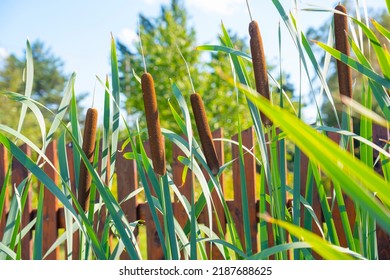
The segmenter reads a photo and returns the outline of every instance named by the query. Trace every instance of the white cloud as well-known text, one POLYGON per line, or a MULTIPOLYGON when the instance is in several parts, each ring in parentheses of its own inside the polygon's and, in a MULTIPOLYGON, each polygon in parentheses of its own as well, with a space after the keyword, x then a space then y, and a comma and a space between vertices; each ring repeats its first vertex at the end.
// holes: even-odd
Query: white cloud
POLYGON ((123 28, 120 32, 118 36, 119 40, 123 43, 128 47, 132 46, 131 45, 139 40, 138 35, 135 31, 129 28, 123 28))
POLYGON ((9 55, 6 49, 2 47, 0 47, 0 59, 6 59, 9 55))
POLYGON ((234 13, 236 9, 240 6, 242 6, 243 0, 189 0, 185 3, 193 7, 198 8, 204 12, 217 14, 221 15, 230 15, 234 13))

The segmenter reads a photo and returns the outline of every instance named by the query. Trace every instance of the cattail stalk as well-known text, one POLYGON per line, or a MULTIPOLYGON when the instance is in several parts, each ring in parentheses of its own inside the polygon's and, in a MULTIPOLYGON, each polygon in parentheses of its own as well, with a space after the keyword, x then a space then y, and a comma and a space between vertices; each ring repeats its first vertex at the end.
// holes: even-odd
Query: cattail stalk
POLYGON ((208 165, 211 171, 214 176, 218 174, 219 170, 219 163, 214 145, 213 143, 212 136, 208 123, 206 113, 202 99, 200 95, 196 93, 192 93, 190 97, 191 104, 194 116, 203 151, 206 158, 207 165, 208 165))
MULTIPOLYGON (((347 56, 350 56, 350 48, 348 39, 347 35, 348 31, 348 20, 346 14, 347 13, 346 9, 343 5, 339 4, 334 8, 338 11, 343 12, 344 14, 335 13, 334 16, 335 41, 336 49, 347 56)), ((352 75, 350 67, 341 61, 337 60, 337 65, 338 79, 340 94, 347 97, 352 98, 352 75)))
MULTIPOLYGON (((83 139, 83 144, 82 149, 91 164, 93 163, 94 152, 95 150, 95 145, 97 128, 98 112, 96 108, 89 108, 87 111, 83 139)), ((80 168, 79 182, 78 189, 78 200, 84 211, 88 211, 89 205, 90 189, 92 178, 85 165, 83 161, 81 161, 80 168)))
POLYGON ((161 176, 165 175, 166 171, 165 150, 165 146, 163 137, 161 131, 157 103, 155 90, 153 77, 148 73, 144 73, 141 78, 141 84, 143 95, 144 104, 149 138, 150 147, 151 151, 151 155, 154 171, 161 176))
MULTIPOLYGON (((257 21, 253 20, 249 23, 250 44, 251 54, 256 87, 257 92, 269 100, 270 100, 269 84, 268 79, 266 61, 264 53, 263 44, 262 39, 257 21)), ((262 112, 261 114, 262 122, 267 125, 271 125, 272 123, 262 112)))

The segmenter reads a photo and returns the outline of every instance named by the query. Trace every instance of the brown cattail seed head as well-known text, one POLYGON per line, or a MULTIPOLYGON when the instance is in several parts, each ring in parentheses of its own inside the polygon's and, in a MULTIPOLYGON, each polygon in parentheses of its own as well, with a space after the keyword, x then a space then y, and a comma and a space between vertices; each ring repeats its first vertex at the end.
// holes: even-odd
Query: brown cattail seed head
MULTIPOLYGON (((260 32, 260 30, 257 21, 253 21, 249 24, 250 44, 254 75, 255 79, 256 89, 261 95, 270 100, 269 84, 268 79, 266 61, 264 53, 262 38, 260 32)), ((266 116, 261 113, 261 117, 263 122, 267 125, 271 125, 272 123, 266 116)))
POLYGON ((165 175, 166 171, 165 153, 165 149, 164 140, 161 131, 156 97, 153 77, 148 73, 144 73, 141 78, 141 84, 143 95, 144 105, 148 131, 149 136, 149 140, 154 171, 160 175, 165 175))
MULTIPOLYGON (((87 111, 84 131, 83 140, 83 144, 82 149, 91 164, 93 163, 94 152, 95 150, 95 145, 97 128, 98 112, 96 108, 89 108, 87 111)), ((90 189, 92 178, 85 165, 83 161, 81 161, 80 168, 79 182, 78 191, 78 200, 84 211, 87 211, 89 206, 89 199, 90 189)))
POLYGON ((219 170, 219 163, 213 142, 212 135, 208 123, 206 113, 202 99, 200 95, 196 93, 192 93, 190 97, 191 104, 197 128, 201 143, 204 154, 206 158, 207 165, 208 165, 211 171, 214 176, 218 174, 219 170))
MULTIPOLYGON (((336 49, 345 55, 350 56, 350 48, 347 35, 348 31, 348 22, 347 17, 348 16, 336 13, 335 12, 334 17, 335 41, 336 49)), ((341 61, 337 60, 337 64, 338 78, 340 94, 348 97, 352 99, 352 75, 350 67, 341 61)), ((335 9, 345 14, 347 13, 346 8, 340 4, 335 7, 335 9)))

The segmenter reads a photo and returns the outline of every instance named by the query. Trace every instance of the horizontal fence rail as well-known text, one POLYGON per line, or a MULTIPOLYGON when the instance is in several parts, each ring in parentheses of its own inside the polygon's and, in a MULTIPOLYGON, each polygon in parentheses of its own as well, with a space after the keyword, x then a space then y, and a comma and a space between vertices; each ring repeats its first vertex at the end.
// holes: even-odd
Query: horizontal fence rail
MULTIPOLYGON (((148 205, 135 197, 132 197, 121 204, 122 209, 129 221, 144 221, 146 232, 147 259, 164 259, 163 253, 154 223, 148 205)), ((45 188, 44 197, 43 220, 43 240, 42 247, 44 255, 58 238, 60 230, 66 228, 64 208, 59 206, 57 199, 45 188)), ((247 190, 249 216, 251 235, 252 252, 259 252, 258 224, 259 220, 259 201, 256 195, 256 178, 257 168, 255 158, 249 153, 245 153, 244 157, 246 186, 247 190)), ((139 182, 135 160, 130 160, 123 158, 124 153, 131 152, 130 144, 122 151, 118 151, 115 166, 117 193, 117 200, 121 201, 138 188, 139 182)), ((244 241, 243 208, 243 200, 241 192, 240 166, 237 160, 232 163, 232 182, 233 186, 226 186, 226 173, 219 178, 223 193, 227 187, 233 187, 234 198, 226 202, 236 224, 240 240, 244 241)), ((0 146, 0 190, 5 186, 7 192, 11 192, 11 186, 17 186, 28 176, 28 172, 24 166, 15 159, 12 159, 11 181, 9 185, 4 184, 9 166, 10 158, 3 146, 0 146)), ((173 158, 171 166, 173 181, 179 188, 182 195, 190 201, 191 195, 191 189, 195 188, 194 174, 189 170, 183 180, 183 164, 177 159, 183 152, 175 145, 172 149, 173 158)), ((32 208, 33 189, 29 188, 26 203, 22 212, 21 229, 26 226, 37 216, 37 210, 32 208)), ((389 236, 378 227, 377 230, 379 259, 390 259, 390 243, 389 236)), ((32 259, 33 231, 29 230, 22 240, 21 259, 32 259)), ((215 210, 212 215, 218 215, 223 232, 226 232, 226 222, 223 208, 214 189, 212 196, 215 202, 215 210)), ((255 140, 253 127, 242 132, 242 142, 244 147, 254 152, 255 140)), ((174 215, 180 225, 184 226, 188 219, 182 206, 175 197, 173 204, 174 215)), ((337 232, 340 233, 340 246, 347 247, 346 240, 338 211, 338 207, 334 207, 333 215, 337 232)), ((72 144, 67 144, 67 153, 71 185, 73 189, 75 185, 73 150, 72 144)), ((56 141, 52 141, 45 152, 47 157, 58 169, 58 157, 56 141)), ((384 146, 380 139, 387 139, 387 130, 374 125, 373 134, 373 143, 384 146)), ((324 221, 316 188, 313 188, 313 209, 320 222, 324 221)), ((6 195, 3 214, 0 218, 0 241, 5 230, 7 213, 9 206, 8 195, 6 195)), ((345 197, 346 206, 350 221, 353 229, 355 212, 353 203, 349 198, 345 197)), ((104 221, 104 213, 96 219, 94 225, 98 238, 102 237, 104 221)), ((73 241, 72 258, 77 259, 80 253, 78 231, 75 231, 73 241)), ((48 176, 58 185, 59 181, 58 175, 53 168, 46 164, 42 168, 48 176)), ((224 145, 222 141, 215 141, 215 147, 220 163, 224 164, 224 145)), ((309 159, 302 153, 301 158, 301 178, 307 177, 309 159)), ((213 260, 224 258, 215 246, 208 245, 208 251, 213 260)), ((58 247, 45 258, 48 259, 61 259, 60 252, 58 247)), ((204 211, 197 220, 202 223, 208 224, 208 212, 204 211)), ((222 128, 213 132, 213 139, 219 139, 223 137, 222 128)), ((232 145, 232 158, 236 159, 239 155, 238 146, 232 145)), ((339 142, 339 134, 329 132, 329 136, 334 142, 339 142)), ((305 196, 306 180, 301 181, 301 195, 305 196)), ((32 153, 27 145, 22 145, 22 150, 28 156, 32 153)), ((151 155, 148 142, 144 143, 147 154, 151 155)), ((319 234, 319 230, 313 222, 313 232, 319 234)), ((129 259, 125 252, 121 254, 121 259, 129 259)), ((214 222, 213 231, 218 232, 217 226, 214 222)), ((272 230, 269 225, 268 234, 272 235, 272 230)), ((272 246, 272 237, 267 245, 272 246)), ((237 142, 237 135, 231 139, 237 142)), ((380 168, 375 169, 380 173, 380 168)))

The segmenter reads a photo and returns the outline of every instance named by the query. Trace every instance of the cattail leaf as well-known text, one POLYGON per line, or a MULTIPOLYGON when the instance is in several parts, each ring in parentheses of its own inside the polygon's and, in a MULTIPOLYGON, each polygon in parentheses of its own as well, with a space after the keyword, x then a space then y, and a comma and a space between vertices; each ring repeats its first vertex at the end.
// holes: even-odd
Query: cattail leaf
POLYGON ((308 62, 306 58, 305 52, 309 58, 309 62, 311 62, 319 79, 320 79, 321 85, 324 89, 329 101, 332 105, 332 109, 335 114, 335 117, 338 124, 340 124, 331 93, 325 78, 320 68, 313 52, 307 39, 302 32, 298 32, 296 29, 296 21, 292 14, 288 15, 279 0, 272 0, 275 7, 279 13, 289 32, 297 49, 299 54, 299 58, 304 68, 307 77, 311 92, 313 96, 315 103, 317 112, 320 122, 322 122, 322 117, 320 108, 316 98, 314 95, 315 90, 313 85, 312 80, 308 66, 308 62))
MULTIPOLYGON (((134 243, 135 238, 132 232, 129 230, 127 218, 120 207, 117 201, 112 194, 109 188, 107 188, 89 161, 87 157, 83 151, 81 146, 77 143, 72 135, 70 135, 74 141, 74 145, 75 149, 79 152, 82 159, 86 167, 88 172, 90 173, 98 191, 112 219, 113 223, 126 247, 126 249, 131 259, 139 259, 139 253, 134 243)), ((95 251, 100 259, 105 259, 106 257, 98 240, 93 232, 88 232, 93 243, 95 251), (98 242, 99 246, 94 243, 98 242)), ((79 213, 83 218, 84 224, 89 224, 87 219, 81 207, 79 207, 79 213)))
POLYGON ((385 50, 382 46, 380 42, 373 31, 368 28, 365 24, 360 21, 356 19, 352 18, 353 21, 362 29, 364 33, 370 41, 371 45, 372 45, 377 57, 378 62, 380 66, 382 72, 384 76, 388 79, 390 79, 390 62, 389 58, 386 54, 385 50))
MULTIPOLYGON (((312 204, 301 195, 299 195, 299 200, 302 205, 309 214, 310 222, 310 226, 311 224, 311 218, 313 219, 316 225, 318 230, 323 238, 325 235, 322 229, 322 224, 319 219, 322 217, 317 217, 313 209, 312 204)), ((295 189, 289 188, 291 187, 286 186, 286 191, 291 194, 293 194, 294 190, 295 189)), ((289 218, 288 211, 286 216, 289 218)))
POLYGON ((117 56, 116 51, 116 45, 115 40, 112 35, 111 42, 111 65, 112 87, 112 93, 114 104, 111 116, 112 116, 112 127, 111 144, 110 167, 109 185, 113 184, 112 183, 115 167, 116 157, 119 137, 120 113, 120 107, 119 109, 120 101, 120 88, 119 73, 117 56))
MULTIPOLYGON (((349 42, 354 53, 358 59, 360 63, 361 63, 366 67, 372 69, 372 67, 369 61, 365 56, 362 51, 361 51, 359 47, 351 37, 348 37, 349 42)), ((329 54, 328 52, 327 54, 329 54)))
POLYGON ((319 164, 332 179, 339 182, 345 192, 355 201, 370 213, 387 232, 390 232, 390 212, 385 208, 390 206, 390 197, 387 191, 390 185, 372 170, 346 152, 342 150, 334 143, 326 137, 315 132, 314 130, 292 115, 279 108, 271 106, 265 99, 254 95, 253 90, 243 86, 240 87, 251 100, 285 131, 289 138, 299 146, 303 152, 317 164, 319 164), (378 203, 377 198, 381 200, 384 206, 378 203), (326 154, 319 151, 328 151, 326 154), (372 194, 375 193, 376 197, 372 194))
POLYGON ((226 46, 216 45, 202 45, 195 47, 195 50, 202 51, 214 51, 223 52, 229 54, 230 54, 241 57, 251 62, 252 61, 252 57, 249 55, 243 52, 226 46))
MULTIPOLYGON (((16 93, 8 91, 4 93, 12 100, 19 102, 32 111, 37 120, 41 135, 42 142, 42 146, 45 147, 46 137, 46 128, 45 121, 43 115, 38 106, 36 102, 31 99, 30 97, 26 96, 16 93)), ((18 131, 20 135, 20 130, 18 130, 18 131)))
MULTIPOLYGON (((136 164, 141 183, 142 183, 145 194, 145 197, 148 202, 148 204, 153 221, 156 226, 156 230, 161 243, 162 249, 164 256, 168 256, 168 254, 164 240, 164 236, 156 210, 158 205, 155 205, 151 190, 144 170, 152 170, 141 140, 138 134, 139 149, 142 156, 135 156, 136 164)), ((153 171, 148 173, 152 173, 154 177, 154 181, 151 181, 152 186, 155 185, 156 193, 161 196, 159 192, 158 181, 155 178, 155 174, 153 171), (156 181, 158 182, 156 186, 156 181)), ((132 151, 138 151, 132 139, 130 142, 132 146, 132 151)))
POLYGON ((386 3, 389 14, 390 14, 390 0, 386 0, 386 3))
MULTIPOLYGON (((186 102, 182 93, 176 84, 177 83, 173 83, 172 86, 172 90, 177 101, 179 105, 181 111, 184 117, 185 125, 186 130, 182 130, 185 135, 186 135, 188 139, 193 139, 193 133, 191 119, 188 107, 186 102)), ((189 146, 190 154, 192 154, 192 145, 189 146)))
POLYGON ((47 134, 46 143, 47 146, 58 129, 58 128, 66 113, 66 111, 69 107, 72 96, 72 92, 74 91, 74 86, 76 77, 76 73, 72 73, 71 77, 70 78, 65 87, 62 99, 58 108, 57 112, 49 130, 47 134))
POLYGON ((17 257, 15 252, 13 251, 8 247, 1 242, 0 243, 0 251, 5 254, 5 257, 8 258, 13 259, 11 260, 16 260, 17 257))
MULTIPOLYGON (((307 243, 311 246, 314 251, 325 259, 332 260, 352 260, 355 258, 350 255, 345 253, 343 249, 339 249, 340 247, 335 246, 315 234, 300 227, 298 227, 290 223, 278 220, 268 217, 267 220, 271 223, 279 225, 287 230, 293 235, 307 243)), ((356 253, 353 254, 356 255, 356 253)))
POLYGON ((4 185, 0 186, 1 193, 0 191, 0 217, 4 217, 3 216, 4 211, 7 211, 6 207, 5 202, 8 197, 8 186, 10 178, 11 171, 12 169, 10 163, 7 167, 7 171, 4 178, 3 184, 4 185))
POLYGON ((379 114, 367 109, 355 100, 346 97, 341 99, 342 103, 352 108, 352 112, 359 114, 366 117, 370 119, 375 123, 386 128, 390 123, 381 116, 379 114))
MULTIPOLYGON (((388 183, 389 181, 390 183, 390 158, 388 157, 386 157, 382 154, 380 154, 381 163, 384 177, 388 183)), ((388 144, 387 145, 388 147, 388 144)))
POLYGON ((168 100, 168 104, 171 110, 173 116, 176 122, 180 129, 183 133, 186 133, 187 128, 185 123, 181 118, 172 104, 170 100, 168 100))
MULTIPOLYGON (((26 67, 24 71, 24 75, 23 79, 25 82, 25 94, 24 92, 25 97, 30 98, 32 93, 33 84, 34 78, 34 73, 33 58, 31 46, 29 40, 27 40, 26 45, 26 67)), ((24 104, 22 104, 20 115, 19 114, 18 132, 21 132, 22 127, 26 114, 27 110, 27 106, 24 104)))
POLYGON ((39 188, 38 202, 35 229, 34 240, 33 255, 33 259, 36 260, 40 260, 42 259, 42 255, 43 229, 43 213, 44 193, 44 187, 42 184, 39 188))
MULTIPOLYGON (((62 189, 65 196, 69 197, 69 201, 71 204, 71 198, 69 194, 70 184, 71 186, 69 166, 67 157, 66 146, 65 132, 60 135, 57 143, 58 159, 58 164, 61 178, 64 178, 64 180, 61 180, 62 189)), ((67 243, 66 241, 67 251, 68 255, 67 256, 67 260, 72 259, 73 241, 73 231, 71 230, 73 225, 72 216, 68 209, 64 208, 65 223, 66 237, 67 243)))
POLYGON ((169 183, 168 182, 168 176, 166 173, 162 178, 162 185, 164 201, 164 219, 166 224, 166 228, 168 232, 170 248, 170 253, 172 260, 178 260, 179 258, 179 251, 175 233, 175 228, 174 217, 171 199, 169 183))
POLYGON ((196 242, 204 242, 215 243, 216 245, 221 244, 222 246, 227 248, 231 250, 238 256, 243 259, 246 259, 248 256, 241 250, 236 246, 226 241, 221 239, 209 238, 201 238, 196 240, 198 241, 196 242))
MULTIPOLYGON (((26 187, 28 183, 28 178, 25 178, 19 185, 14 188, 15 191, 10 203, 6 224, 1 243, 5 246, 10 248, 14 248, 16 239, 18 234, 18 230, 20 225, 21 219, 21 213, 20 209, 22 204, 20 196, 25 192, 26 187)), ((4 261, 7 257, 4 252, 0 252, 0 259, 4 261)))
MULTIPOLYGON (((68 209, 75 219, 79 224, 81 229, 81 222, 78 217, 77 213, 68 199, 60 190, 50 178, 44 173, 42 169, 38 166, 28 157, 11 141, 7 137, 0 133, 0 141, 14 156, 19 162, 23 162, 24 166, 34 175, 35 175, 40 182, 46 186, 55 197, 68 209)), ((94 233, 91 225, 87 221, 85 215, 80 215, 83 221, 89 236, 90 237, 95 249, 95 253, 101 258, 104 258, 104 254, 102 254, 98 240, 94 233)), ((79 206, 77 203, 75 207, 79 206)))
POLYGON ((386 118, 386 119, 390 120, 390 97, 384 89, 384 88, 377 83, 372 80, 369 80, 368 83, 377 102, 382 111, 382 112, 386 118))
POLYGON ((321 48, 328 52, 334 57, 339 60, 343 62, 357 71, 362 74, 366 76, 380 85, 384 87, 389 89, 390 87, 390 79, 385 78, 379 75, 372 70, 362 64, 351 58, 345 55, 333 48, 325 44, 320 42, 316 42, 321 48))
POLYGON ((47 164, 54 168, 54 167, 53 163, 49 160, 39 147, 38 147, 29 139, 24 135, 13 129, 7 126, 0 124, 0 130, 2 130, 7 133, 21 140, 31 148, 31 149, 39 154, 40 158, 44 159, 47 164))
MULTIPOLYGON (((386 38, 390 41, 390 30, 387 29, 382 25, 375 20, 373 18, 371 21, 375 28, 386 38)), ((387 0, 389 1, 390 1, 390 0, 387 0)))
POLYGON ((314 258, 311 253, 306 250, 302 250, 305 249, 311 249, 312 247, 311 245, 306 242, 302 242, 298 241, 299 242, 293 242, 285 244, 276 245, 269 248, 267 248, 258 253, 251 256, 246 259, 249 260, 268 260, 270 256, 276 255, 279 253, 283 252, 287 252, 290 250, 298 250, 305 252, 305 259, 308 260, 314 260, 314 258))
MULTIPOLYGON (((75 92, 73 88, 72 93, 72 95, 70 107, 69 115, 71 126, 71 132, 75 140, 79 143, 81 143, 82 139, 81 132, 79 124, 77 108, 77 102, 75 92)), ((72 149, 73 153, 73 159, 74 175, 76 184, 75 189, 77 193, 78 191, 78 186, 80 169, 81 157, 79 153, 78 153, 76 149, 72 149)))
POLYGON ((319 131, 324 131, 337 133, 341 135, 342 136, 347 136, 359 141, 360 142, 374 149, 385 156, 390 158, 390 153, 383 148, 368 140, 364 137, 349 131, 337 128, 325 126, 314 126, 313 128, 319 131))
MULTIPOLYGON (((112 102, 110 93, 108 89, 109 88, 109 84, 108 77, 106 77, 106 88, 104 92, 104 104, 103 125, 102 148, 101 170, 101 174, 102 180, 107 181, 109 175, 111 174, 108 174, 108 166, 109 162, 108 161, 110 156, 109 152, 109 148, 110 144, 109 141, 111 133, 111 126, 112 102)), ((107 182, 108 187, 110 187, 109 182, 107 182)))
MULTIPOLYGON (((201 214, 205 206, 210 210, 208 203, 213 203, 213 201, 210 197, 210 193, 215 189, 219 199, 223 206, 227 222, 227 226, 229 233, 232 237, 232 241, 237 247, 239 241, 237 238, 238 234, 233 222, 230 211, 225 200, 219 184, 215 177, 211 175, 209 183, 205 179, 203 173, 199 167, 198 162, 202 165, 203 168, 207 170, 208 168, 207 164, 204 158, 203 154, 199 153, 199 147, 194 147, 192 151, 197 161, 192 161, 188 158, 189 154, 188 146, 188 142, 178 135, 173 132, 166 129, 163 129, 164 136, 180 148, 182 150, 185 156, 179 157, 180 162, 189 167, 198 179, 203 190, 195 205, 192 209, 191 215, 194 219, 186 224, 183 229, 186 234, 190 233, 192 223, 195 223, 196 218, 201 214)), ((197 144, 194 140, 192 144, 197 144)))

